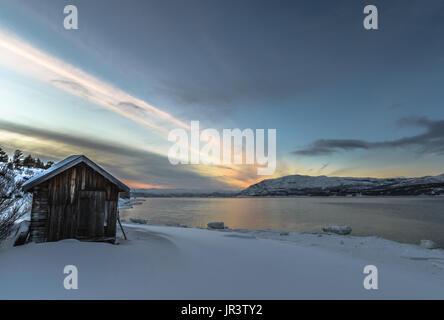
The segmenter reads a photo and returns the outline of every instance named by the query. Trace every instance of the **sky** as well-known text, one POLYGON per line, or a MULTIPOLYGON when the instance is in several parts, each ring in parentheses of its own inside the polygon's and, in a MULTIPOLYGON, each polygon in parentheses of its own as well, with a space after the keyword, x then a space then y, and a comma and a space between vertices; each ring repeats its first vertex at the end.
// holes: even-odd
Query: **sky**
POLYGON ((72 154, 85 154, 133 188, 163 188, 203 190, 238 190, 263 179, 292 174, 367 177, 412 177, 444 173, 444 81, 444 2, 439 0, 419 1, 345 1, 197 0, 126 0, 38 0, 0 0, 0 146, 11 153, 18 148, 46 160, 59 161, 72 154), (175 127, 189 130, 191 121, 199 121, 201 129, 276 129, 277 166, 273 176, 259 176, 254 165, 172 165, 168 159, 168 151, 173 143, 166 138, 175 127), (367 30, 363 28, 364 6, 373 3, 378 9, 379 30, 367 30), (78 8, 79 30, 65 30, 63 23, 65 6, 71 4, 78 8))

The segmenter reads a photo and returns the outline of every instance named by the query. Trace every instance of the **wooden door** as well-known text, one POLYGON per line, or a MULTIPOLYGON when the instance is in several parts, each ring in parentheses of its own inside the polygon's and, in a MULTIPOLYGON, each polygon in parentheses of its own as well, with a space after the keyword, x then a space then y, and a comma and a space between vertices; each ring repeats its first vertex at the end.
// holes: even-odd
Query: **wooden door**
POLYGON ((105 205, 106 197, 106 193, 103 191, 81 191, 79 195, 79 208, 80 210, 78 215, 77 234, 76 238, 81 239, 89 239, 91 240, 103 238, 104 234, 105 205))

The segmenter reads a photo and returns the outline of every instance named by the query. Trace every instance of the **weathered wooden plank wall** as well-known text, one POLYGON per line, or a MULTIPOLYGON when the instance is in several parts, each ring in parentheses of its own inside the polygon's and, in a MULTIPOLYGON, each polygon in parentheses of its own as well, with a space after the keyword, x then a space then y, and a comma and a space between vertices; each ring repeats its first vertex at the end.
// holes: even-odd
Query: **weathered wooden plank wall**
POLYGON ((32 235, 32 240, 37 242, 48 241, 55 241, 68 238, 93 239, 108 237, 114 238, 116 231, 116 223, 119 192, 117 187, 84 163, 79 165, 63 172, 55 177, 34 189, 34 193, 31 225, 32 235))
POLYGON ((33 192, 33 199, 31 215, 31 221, 32 221, 30 226, 31 240, 37 242, 43 242, 47 241, 47 227, 49 215, 48 204, 48 189, 47 184, 36 187, 33 192))

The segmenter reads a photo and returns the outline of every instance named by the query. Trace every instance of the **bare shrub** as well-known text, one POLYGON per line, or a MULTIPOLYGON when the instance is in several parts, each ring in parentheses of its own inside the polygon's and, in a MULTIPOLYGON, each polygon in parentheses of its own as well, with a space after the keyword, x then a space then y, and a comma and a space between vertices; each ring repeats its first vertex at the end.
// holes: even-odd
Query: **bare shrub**
POLYGON ((2 165, 0 168, 0 241, 4 240, 14 231, 16 222, 26 214, 26 201, 24 201, 22 191, 21 193, 22 181, 16 181, 16 174, 10 165, 2 165))

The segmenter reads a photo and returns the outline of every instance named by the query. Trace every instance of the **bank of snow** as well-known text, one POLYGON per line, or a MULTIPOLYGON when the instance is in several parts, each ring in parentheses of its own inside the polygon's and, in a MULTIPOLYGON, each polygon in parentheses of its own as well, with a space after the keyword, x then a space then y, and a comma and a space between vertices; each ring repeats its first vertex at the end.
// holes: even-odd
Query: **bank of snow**
POLYGON ((322 234, 298 233, 290 232, 287 236, 271 231, 224 230, 216 231, 202 229, 124 224, 130 241, 121 240, 119 245, 79 242, 75 240, 66 240, 54 243, 30 244, 24 246, 0 250, 0 299, 39 298, 88 299, 93 298, 134 299, 309 299, 313 298, 378 299, 400 298, 417 299, 444 299, 444 250, 427 250, 413 245, 401 244, 373 237, 365 238, 322 234), (377 266, 379 273, 379 290, 366 291, 363 286, 363 267, 370 264, 377 266), (79 272, 79 290, 65 290, 63 286, 63 269, 65 265, 76 265, 79 272))

